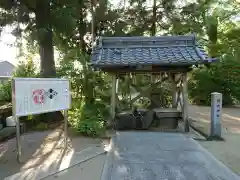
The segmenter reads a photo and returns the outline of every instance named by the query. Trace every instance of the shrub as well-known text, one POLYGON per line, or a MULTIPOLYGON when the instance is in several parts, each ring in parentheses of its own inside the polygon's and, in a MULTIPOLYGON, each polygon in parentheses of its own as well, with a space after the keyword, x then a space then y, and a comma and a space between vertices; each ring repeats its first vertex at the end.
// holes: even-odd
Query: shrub
POLYGON ((191 99, 195 104, 206 105, 211 105, 211 92, 218 92, 223 94, 223 105, 232 105, 235 100, 239 102, 240 98, 240 63, 238 59, 233 56, 226 55, 219 63, 211 65, 209 68, 204 67, 202 68, 198 68, 193 71, 191 79, 189 81, 189 94, 191 99))
MULTIPOLYGON (((16 69, 13 75, 15 77, 36 77, 36 69, 32 60, 30 60, 26 62, 20 62, 16 68, 16 69)), ((11 80, 10 80, 5 84, 1 84, 0 87, 0 101, 5 102, 10 102, 11 100, 11 80)))
POLYGON ((16 68, 16 69, 13 75, 15 77, 36 77, 37 73, 36 72, 36 68, 33 61, 31 59, 29 60, 25 61, 27 62, 22 61, 20 62, 16 68))
POLYGON ((11 87, 11 81, 9 81, 5 84, 1 84, 0 87, 0 101, 3 102, 11 102, 12 97, 11 90, 12 92, 11 87))
POLYGON ((106 107, 99 103, 94 103, 96 104, 84 104, 77 107, 74 107, 73 110, 71 110, 69 114, 69 118, 71 125, 77 129, 81 134, 89 136, 97 136, 102 134, 105 130, 105 123, 104 119, 107 114, 107 112, 106 107))

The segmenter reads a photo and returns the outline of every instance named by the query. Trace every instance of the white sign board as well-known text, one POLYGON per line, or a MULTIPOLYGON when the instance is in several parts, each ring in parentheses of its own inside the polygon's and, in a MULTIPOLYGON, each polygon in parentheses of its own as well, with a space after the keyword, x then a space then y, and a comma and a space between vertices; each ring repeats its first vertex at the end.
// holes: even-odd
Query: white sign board
POLYGON ((70 85, 68 79, 48 78, 14 78, 12 81, 12 97, 13 111, 13 115, 18 116, 23 116, 43 113, 69 109, 71 102, 70 85))

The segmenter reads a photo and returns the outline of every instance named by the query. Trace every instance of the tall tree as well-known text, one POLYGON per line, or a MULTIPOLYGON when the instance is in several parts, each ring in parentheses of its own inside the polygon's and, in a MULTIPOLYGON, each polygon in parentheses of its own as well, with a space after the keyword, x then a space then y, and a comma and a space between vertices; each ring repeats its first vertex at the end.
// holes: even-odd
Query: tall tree
POLYGON ((151 31, 151 36, 155 36, 156 35, 156 31, 157 29, 156 30, 157 16, 157 3, 156 5, 157 1, 156 3, 157 0, 153 0, 152 15, 152 23, 150 33, 151 31))
POLYGON ((14 34, 20 36, 22 32, 27 33, 32 41, 37 41, 40 56, 41 64, 41 75, 44 77, 55 76, 56 74, 54 58, 53 41, 53 29, 56 28, 52 26, 56 22, 53 22, 56 14, 56 7, 60 6, 64 6, 60 1, 50 0, 18 0, 12 1, 6 0, 2 0, 0 3, 1 13, 0 24, 1 28, 7 25, 12 25, 13 27, 16 23, 25 25, 25 28, 20 30, 14 30, 14 34))
POLYGON ((39 49, 41 61, 41 75, 45 77, 56 76, 55 64, 54 60, 53 39, 53 31, 51 21, 51 12, 50 1, 48 0, 36 0, 36 5, 35 16, 36 16, 35 20, 37 33, 37 38, 39 46, 39 49))

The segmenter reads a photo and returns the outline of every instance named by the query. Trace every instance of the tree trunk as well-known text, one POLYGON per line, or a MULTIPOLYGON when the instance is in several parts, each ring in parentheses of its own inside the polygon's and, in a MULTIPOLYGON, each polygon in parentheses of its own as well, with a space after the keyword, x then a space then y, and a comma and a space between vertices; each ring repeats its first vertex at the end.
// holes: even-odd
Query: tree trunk
POLYGON ((95 0, 91 0, 91 12, 92 16, 91 27, 92 41, 92 46, 94 41, 95 41, 97 29, 96 22, 96 16, 95 18, 96 12, 96 4, 95 0))
MULTIPOLYGON (((151 36, 155 36, 156 34, 156 27, 157 15, 157 11, 156 0, 153 0, 152 15, 152 23, 150 31, 151 35, 151 36)), ((150 82, 151 82, 151 91, 150 98, 151 96, 150 106, 151 108, 156 106, 156 105, 153 100, 155 98, 159 99, 158 100, 160 99, 159 96, 155 96, 155 93, 153 88, 152 87, 153 83, 154 83, 153 81, 154 77, 153 79, 153 74, 152 74, 150 82)))
POLYGON ((78 25, 78 31, 80 35, 79 36, 80 43, 80 47, 83 53, 86 53, 86 44, 84 40, 84 36, 86 33, 86 23, 84 21, 84 11, 83 13, 84 4, 82 0, 79 0, 78 3, 79 21, 78 19, 78 23, 77 21, 78 25))
POLYGON ((94 95, 94 86, 93 77, 94 75, 92 71, 90 70, 92 69, 87 69, 87 72, 86 70, 84 80, 85 84, 84 82, 85 91, 84 89, 85 103, 88 104, 93 104, 95 100, 94 95))
POLYGON ((156 0, 153 0, 153 4, 152 13, 153 14, 152 17, 152 23, 150 33, 151 31, 151 36, 155 36, 156 34, 156 25, 157 15, 157 11, 156 0))
MULTIPOLYGON (((36 18, 36 25, 38 42, 39 48, 40 58, 40 62, 41 76, 44 77, 56 77, 56 72, 54 59, 53 40, 53 33, 51 23, 51 17, 50 13, 51 9, 50 4, 50 0, 36 0, 36 14, 35 12, 36 18)), ((63 120, 63 116, 61 112, 59 111, 57 112, 53 112, 42 114, 39 116, 40 120, 43 120, 50 123, 50 122, 54 122, 63 120)))
POLYGON ((53 40, 53 35, 51 23, 50 8, 50 1, 48 0, 37 0, 36 5, 36 25, 37 31, 38 41, 40 52, 40 56, 41 62, 40 60, 41 75, 44 77, 52 77, 56 76, 56 72, 54 59, 53 40))

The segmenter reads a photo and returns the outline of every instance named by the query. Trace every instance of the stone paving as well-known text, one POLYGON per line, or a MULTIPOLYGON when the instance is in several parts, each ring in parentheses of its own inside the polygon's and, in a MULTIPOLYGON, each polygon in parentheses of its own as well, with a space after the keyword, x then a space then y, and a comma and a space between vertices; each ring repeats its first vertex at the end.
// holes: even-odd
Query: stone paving
POLYGON ((185 134, 173 133, 147 132, 118 132, 112 141, 112 149, 108 156, 108 160, 104 167, 102 180, 143 180, 147 179, 156 180, 200 180, 240 180, 240 177, 235 174, 225 166, 221 162, 217 160, 194 140, 184 135, 185 134))

